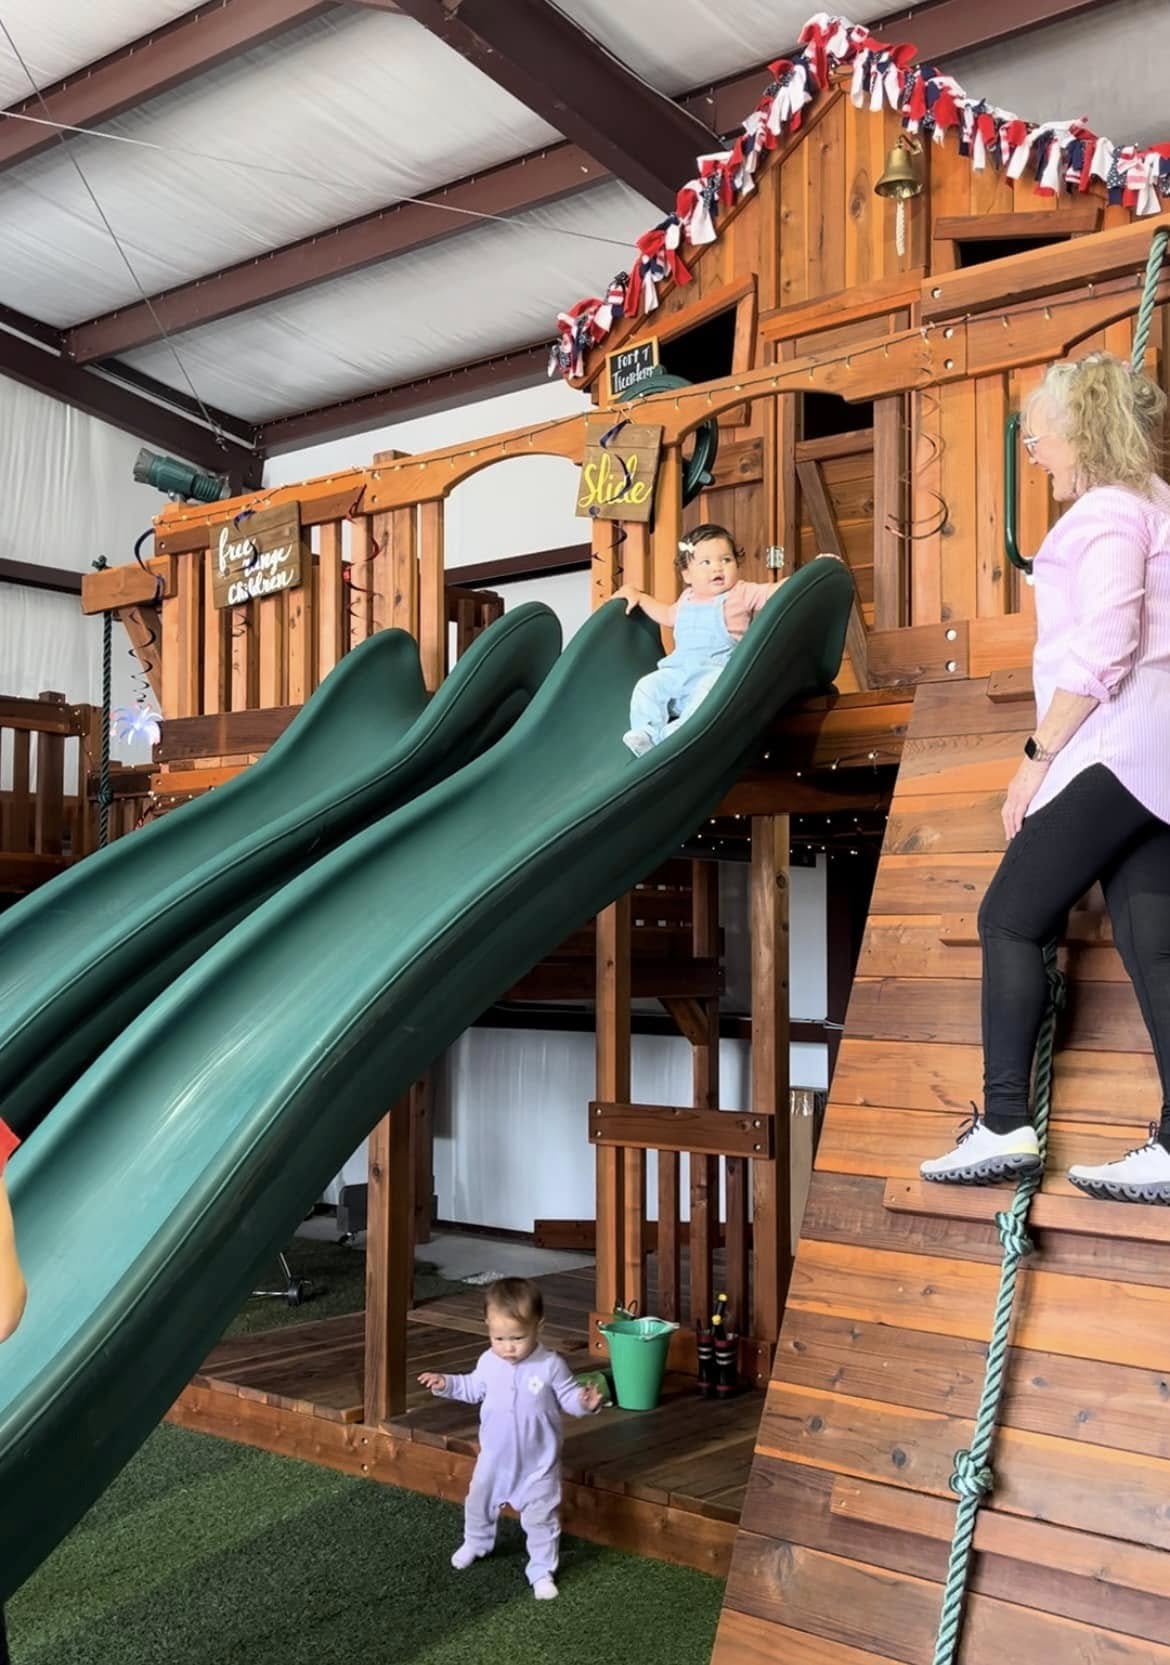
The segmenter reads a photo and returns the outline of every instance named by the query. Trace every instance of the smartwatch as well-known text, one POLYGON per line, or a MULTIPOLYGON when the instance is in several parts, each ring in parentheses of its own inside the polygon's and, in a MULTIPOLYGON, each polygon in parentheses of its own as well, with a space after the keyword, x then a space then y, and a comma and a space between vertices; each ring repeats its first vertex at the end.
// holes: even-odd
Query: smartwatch
POLYGON ((1033 735, 1027 738, 1024 745, 1024 753, 1027 758, 1032 761, 1051 762, 1055 757, 1057 753, 1044 749, 1033 735))

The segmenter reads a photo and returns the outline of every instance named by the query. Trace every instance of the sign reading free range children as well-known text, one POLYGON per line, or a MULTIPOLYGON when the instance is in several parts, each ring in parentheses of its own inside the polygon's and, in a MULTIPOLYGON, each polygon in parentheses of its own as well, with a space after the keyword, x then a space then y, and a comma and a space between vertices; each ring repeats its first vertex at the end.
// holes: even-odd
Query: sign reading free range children
POLYGON ((213 602, 217 609, 246 605, 249 601, 285 591, 301 584, 303 549, 299 503, 295 501, 255 512, 211 530, 213 602))

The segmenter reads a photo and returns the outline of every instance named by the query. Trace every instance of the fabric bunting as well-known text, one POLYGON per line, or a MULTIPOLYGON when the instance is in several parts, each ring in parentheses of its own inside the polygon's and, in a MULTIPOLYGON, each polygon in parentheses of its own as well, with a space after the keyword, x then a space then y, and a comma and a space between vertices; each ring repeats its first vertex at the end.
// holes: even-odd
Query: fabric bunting
POLYGON ((548 374, 580 377, 589 351, 603 342, 618 319, 650 313, 659 305, 659 285, 668 278, 681 285, 692 281, 682 250, 716 241, 719 215, 751 191, 761 155, 801 128, 806 108, 839 70, 852 68, 850 97, 857 108, 897 110, 906 130, 942 145, 953 132, 960 152, 976 171, 998 166, 1013 181, 1032 174, 1037 195, 1053 197, 1087 191, 1095 181, 1104 184, 1110 204, 1121 205, 1137 216, 1157 215, 1170 191, 1170 145, 1119 145, 1093 132, 1084 119, 1032 123, 969 95, 954 78, 915 60, 913 44, 887 45, 841 16, 820 11, 805 24, 795 56, 769 64, 772 78, 729 149, 699 157, 695 176, 679 191, 674 212, 638 240, 630 270, 613 277, 604 297, 587 298, 557 316, 558 337, 551 350, 548 374))

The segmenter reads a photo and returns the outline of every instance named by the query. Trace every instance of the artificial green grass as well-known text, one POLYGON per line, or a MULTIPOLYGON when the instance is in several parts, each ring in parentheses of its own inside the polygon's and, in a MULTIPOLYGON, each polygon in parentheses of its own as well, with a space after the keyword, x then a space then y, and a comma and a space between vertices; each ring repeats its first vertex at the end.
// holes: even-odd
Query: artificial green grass
MULTIPOLYGON (((289 1325, 302 1324, 365 1310, 365 1247, 297 1236, 285 1251, 294 1277, 311 1282, 311 1296, 299 1306, 290 1306, 282 1299, 250 1297, 225 1332, 225 1337, 255 1333, 289 1325)), ((441 1277, 432 1265, 416 1260, 414 1294, 416 1304, 445 1293, 464 1290, 463 1284, 441 1277)), ((283 1291, 287 1282, 277 1260, 259 1274, 257 1287, 283 1291)))
POLYGON ((559 1600, 537 1604, 525 1584, 523 1542, 515 1523, 505 1522, 496 1556, 461 1574, 451 1570, 448 1557, 461 1538, 461 1511, 448 1504, 166 1425, 160 1428, 59 1549, 10 1602, 9 1625, 14 1665, 628 1665, 707 1665, 723 1591, 719 1581, 566 1537, 562 1544, 559 1600))

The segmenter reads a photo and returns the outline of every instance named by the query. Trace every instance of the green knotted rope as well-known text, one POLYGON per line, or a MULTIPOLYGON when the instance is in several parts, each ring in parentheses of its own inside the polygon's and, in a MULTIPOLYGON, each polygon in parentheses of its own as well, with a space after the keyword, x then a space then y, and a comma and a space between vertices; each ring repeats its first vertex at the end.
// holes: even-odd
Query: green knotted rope
POLYGON ((959 1495, 933 1665, 953 1665, 961 1635, 970 1562, 978 1510, 995 1483, 990 1461, 1006 1374, 1009 1335, 1020 1263, 1033 1249, 1026 1228, 1031 1199, 1040 1186, 1046 1159, 1056 1025, 1064 999, 1064 980, 1056 964, 1056 943, 1045 948, 1045 967, 1050 993, 1036 1051, 1033 1082, 1034 1120, 1042 1162, 1035 1174, 1019 1181, 1010 1209, 996 1214, 996 1223, 1004 1250, 991 1339, 988 1346, 986 1371, 970 1447, 956 1453, 949 1485, 959 1495))
MULTIPOLYGON (((103 613, 102 671, 102 710, 100 768, 98 799, 99 811, 98 838, 99 848, 105 848, 109 839, 110 810, 113 800, 110 757, 110 740, 112 685, 112 634, 113 614, 109 609, 103 613)), ((105 557, 98 557, 92 564, 96 570, 104 570, 109 566, 105 557)))
POLYGON ((1131 358, 1131 364, 1134 372, 1142 372, 1153 318, 1156 307, 1158 287, 1168 242, 1170 242, 1170 227, 1161 227, 1154 232, 1146 267, 1142 297, 1135 326, 1131 358))

